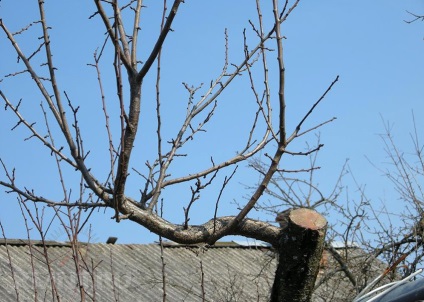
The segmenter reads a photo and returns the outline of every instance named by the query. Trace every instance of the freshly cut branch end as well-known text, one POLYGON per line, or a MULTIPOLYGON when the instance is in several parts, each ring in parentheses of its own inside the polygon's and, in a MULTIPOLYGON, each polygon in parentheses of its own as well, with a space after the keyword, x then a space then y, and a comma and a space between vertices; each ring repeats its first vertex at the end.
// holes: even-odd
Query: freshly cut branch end
POLYGON ((294 210, 290 212, 290 220, 296 225, 305 229, 314 230, 320 230, 326 227, 327 223, 326 219, 321 215, 315 211, 310 209, 304 208, 299 208, 301 209, 294 210))

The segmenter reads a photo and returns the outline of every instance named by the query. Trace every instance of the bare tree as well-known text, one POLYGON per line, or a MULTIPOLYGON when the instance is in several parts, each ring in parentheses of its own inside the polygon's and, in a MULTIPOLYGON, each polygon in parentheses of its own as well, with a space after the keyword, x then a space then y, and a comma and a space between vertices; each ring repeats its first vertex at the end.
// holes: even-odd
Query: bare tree
POLYGON ((406 276, 414 272, 421 266, 424 255, 423 246, 423 222, 424 218, 423 205, 424 192, 421 185, 424 173, 424 167, 423 146, 420 140, 420 134, 417 128, 414 114, 412 114, 412 121, 413 131, 409 134, 412 147, 400 147, 395 138, 393 132, 393 127, 388 123, 385 124, 385 131, 381 136, 383 142, 385 147, 386 156, 389 164, 384 168, 379 168, 379 170, 390 182, 393 186, 394 190, 398 193, 398 202, 403 205, 403 211, 399 212, 394 215, 394 210, 387 205, 379 212, 387 213, 388 221, 394 220, 393 223, 384 222, 378 212, 374 214, 376 220, 381 226, 381 231, 377 232, 381 247, 374 252, 378 255, 383 255, 388 262, 396 264, 399 268, 402 276, 406 276))
MULTIPOLYGON (((277 215, 277 221, 281 222, 288 211, 293 208, 313 208, 329 216, 329 221, 323 261, 328 262, 320 272, 320 277, 315 286, 316 293, 322 301, 351 301, 384 284, 414 275, 423 266, 423 191, 422 187, 423 167, 423 148, 414 115, 412 114, 413 130, 410 134, 411 146, 400 145, 394 135, 394 127, 389 123, 384 123, 384 133, 380 135, 384 146, 385 156, 384 164, 378 164, 370 160, 370 166, 388 180, 389 187, 394 189, 390 195, 391 199, 378 202, 369 198, 366 188, 355 178, 355 174, 347 160, 339 175, 335 178, 334 187, 325 193, 320 187, 318 173, 321 168, 317 165, 319 152, 310 154, 310 168, 293 171, 281 170, 275 173, 265 191, 264 197, 255 208, 270 213, 271 219, 277 215), (345 291, 345 297, 341 298, 335 294, 345 291), (340 282, 331 282, 331 278, 337 278, 340 282), (280 200, 277 204, 271 200, 280 200), (349 188, 348 183, 355 186, 349 188), (334 248, 333 244, 337 245, 338 249, 334 248), (337 283, 339 288, 334 287, 337 283)), ((250 160, 250 164, 260 175, 264 173, 266 166, 258 157, 250 160)))
MULTIPOLYGON (((394 192, 389 200, 383 200, 380 204, 367 196, 366 188, 357 181, 347 161, 340 174, 333 189, 328 193, 321 192, 318 184, 313 181, 315 172, 320 168, 316 166, 316 153, 311 156, 311 166, 306 176, 299 176, 294 177, 287 173, 277 173, 265 192, 273 198, 281 199, 281 204, 277 206, 265 202, 258 205, 261 209, 275 214, 289 207, 321 207, 321 212, 330 213, 329 217, 335 217, 336 221, 330 219, 325 247, 325 251, 334 262, 323 271, 315 288, 324 287, 320 292, 322 301, 333 301, 336 290, 328 280, 337 276, 342 280, 340 287, 353 289, 341 301, 351 301, 386 283, 416 275, 423 264, 423 190, 421 185, 423 176, 423 147, 414 114, 412 114, 413 130, 409 135, 411 144, 407 146, 399 144, 395 138, 393 125, 384 121, 384 133, 380 135, 384 146, 385 156, 384 164, 377 164, 370 160, 370 164, 387 179, 394 192), (351 177, 355 186, 355 193, 344 184, 346 177, 351 177), (332 242, 338 242, 345 248, 337 250, 332 246, 332 242)), ((263 167, 260 161, 255 160, 251 163, 260 174, 263 167)))
MULTIPOLYGON (((23 204, 46 204, 58 213, 65 208, 73 223, 73 211, 113 208, 115 221, 130 220, 165 238, 181 243, 203 243, 212 244, 225 235, 241 235, 269 242, 279 250, 280 262, 272 294, 272 301, 285 301, 286 297, 292 297, 290 301, 308 301, 312 293, 322 251, 327 222, 320 214, 310 209, 294 209, 279 217, 284 221, 279 228, 268 222, 248 218, 249 213, 257 204, 277 172, 285 171, 279 164, 284 155, 305 157, 316 152, 324 145, 320 144, 305 151, 289 150, 292 142, 333 120, 329 120, 305 129, 304 123, 338 80, 337 76, 299 120, 293 129, 288 128, 286 114, 285 73, 283 35, 281 26, 290 16, 300 1, 272 1, 272 14, 263 15, 260 0, 256 1, 257 20, 249 22, 251 31, 257 38, 252 47, 244 31, 244 53, 241 62, 232 62, 229 58, 228 36, 225 31, 225 54, 221 73, 207 85, 195 86, 184 84, 187 95, 186 110, 175 134, 170 136, 164 128, 163 115, 165 111, 161 97, 161 79, 162 53, 171 30, 179 30, 172 27, 183 5, 183 0, 174 0, 170 5, 164 0, 159 33, 151 48, 139 49, 143 44, 138 40, 144 9, 142 0, 126 2, 94 0, 96 10, 90 17, 102 23, 107 34, 103 44, 94 54, 94 60, 90 65, 96 70, 108 145, 109 159, 102 164, 109 167, 106 179, 96 173, 90 158, 94 156, 84 140, 84 122, 79 114, 80 104, 72 100, 71 94, 61 89, 65 85, 58 80, 56 58, 59 54, 53 55, 54 40, 50 41, 50 28, 47 20, 44 1, 38 0, 39 18, 26 27, 14 32, 7 26, 7 20, 0 20, 0 27, 16 53, 21 70, 5 76, 4 89, 0 93, 6 109, 16 115, 17 123, 13 129, 24 127, 29 131, 31 140, 39 140, 52 155, 55 161, 63 194, 61 198, 47 197, 48 193, 40 193, 26 185, 20 185, 17 172, 5 159, 1 159, 4 174, 0 183, 9 193, 16 193, 23 204), (210 150, 210 165, 195 171, 187 171, 186 175, 174 176, 172 168, 182 157, 193 158, 196 154, 185 154, 186 147, 198 138, 199 133, 206 131, 218 110, 218 98, 231 88, 236 78, 241 76, 246 78, 256 105, 250 125, 243 126, 245 141, 236 155, 215 163, 214 150, 210 150), (239 164, 253 158, 260 151, 266 152, 266 161, 262 162, 261 179, 247 200, 233 216, 217 216, 222 194, 236 172, 239 164), (28 74, 42 96, 40 118, 45 124, 44 128, 26 118, 22 109, 26 102, 9 99, 7 81, 17 78, 23 81, 28 74), (191 192, 184 208, 185 219, 182 224, 169 221, 155 211, 162 200, 163 191, 182 184, 191 192), (218 187, 213 218, 197 226, 190 223, 190 209, 200 198, 200 194, 218 179, 218 172, 226 175, 218 187), (112 55, 114 76, 116 80, 116 111, 106 97, 101 72, 101 63, 109 51, 112 55), (154 160, 144 159, 145 168, 134 166, 134 151, 140 135, 154 137, 154 143, 147 147, 156 151, 154 160), (139 121, 144 102, 153 102, 157 122, 154 128, 145 128, 139 121), (31 51, 24 51, 17 39, 33 30, 39 30, 40 44, 31 51), (65 180, 64 170, 70 168, 78 172, 80 177, 79 194, 75 197, 65 180), (147 88, 143 85, 149 75, 155 79, 156 100, 147 99, 142 101, 142 91, 147 88), (127 192, 131 177, 138 177, 140 196, 130 196, 127 192), (277 78, 272 80, 277 86, 276 93, 272 92, 269 68, 270 62, 276 62, 277 78), (298 273, 297 278, 291 278, 294 271, 298 273), (296 242, 287 248, 288 241, 296 242)), ((79 226, 72 229, 77 234, 79 226)), ((79 257, 76 249, 74 257, 79 257)))

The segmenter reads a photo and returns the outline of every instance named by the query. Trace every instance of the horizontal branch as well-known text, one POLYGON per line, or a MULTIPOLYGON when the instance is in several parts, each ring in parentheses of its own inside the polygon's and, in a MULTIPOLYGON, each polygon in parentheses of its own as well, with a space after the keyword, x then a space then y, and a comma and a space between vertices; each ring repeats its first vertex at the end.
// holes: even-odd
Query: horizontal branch
MULTIPOLYGON (((221 233, 220 230, 225 229, 236 218, 233 216, 228 216, 212 219, 201 225, 189 225, 187 229, 182 225, 174 224, 149 211, 140 209, 137 205, 131 202, 126 202, 120 210, 128 219, 142 225, 151 231, 165 238, 183 244, 207 243, 212 244, 219 239, 216 234, 221 233)), ((277 245, 281 229, 269 223, 257 220, 249 219, 244 219, 226 235, 239 235, 267 242, 273 245, 277 245)))

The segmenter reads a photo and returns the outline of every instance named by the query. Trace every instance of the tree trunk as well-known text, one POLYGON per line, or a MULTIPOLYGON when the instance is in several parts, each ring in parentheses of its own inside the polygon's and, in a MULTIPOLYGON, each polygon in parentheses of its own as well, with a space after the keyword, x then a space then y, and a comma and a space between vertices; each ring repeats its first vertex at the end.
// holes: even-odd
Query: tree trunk
POLYGON ((293 210, 286 211, 278 215, 277 219, 282 229, 278 247, 279 261, 277 268, 271 295, 271 302, 305 302, 310 301, 314 287, 319 268, 320 261, 323 251, 325 235, 327 227, 327 221, 323 216, 311 209, 302 208, 293 210))

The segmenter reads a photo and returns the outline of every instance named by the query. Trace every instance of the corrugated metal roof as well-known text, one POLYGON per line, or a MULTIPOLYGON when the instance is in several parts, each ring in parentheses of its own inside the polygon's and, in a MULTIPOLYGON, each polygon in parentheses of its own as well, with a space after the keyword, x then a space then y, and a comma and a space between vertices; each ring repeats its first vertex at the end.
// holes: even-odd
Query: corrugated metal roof
MULTIPOLYGON (((217 243, 213 248, 205 245, 180 245, 170 242, 163 242, 163 255, 167 301, 201 301, 203 293, 206 301, 268 301, 270 288, 273 282, 276 265, 275 255, 269 247, 260 245, 241 245, 234 242, 217 243)), ((87 301, 163 301, 163 283, 161 249, 159 244, 102 244, 80 244, 78 250, 80 275, 86 290, 85 297, 87 301)), ((0 290, 3 302, 16 301, 18 294, 21 301, 34 301, 35 291, 39 300, 53 301, 52 285, 54 285, 62 301, 80 301, 75 263, 73 259, 72 247, 70 243, 49 241, 44 244, 38 241, 7 240, 7 244, 0 240, 0 290), (49 262, 54 282, 52 284, 47 267, 49 262)), ((341 273, 336 273, 333 281, 319 288, 313 301, 346 301, 346 291, 352 292, 352 286, 343 280, 341 273), (340 289, 334 300, 322 300, 326 295, 326 290, 334 290, 338 285, 340 289)))
MULTIPOLYGON (((172 246, 168 242, 164 248, 163 257, 165 264, 166 292, 168 301, 200 301, 202 296, 202 275, 204 279, 203 285, 206 301, 225 301, 227 296, 239 297, 239 301, 261 300, 265 302, 268 296, 269 286, 272 282, 275 264, 273 258, 264 249, 246 248, 237 249, 224 244, 219 248, 210 248, 199 246, 172 246), (267 266, 265 262, 272 264, 267 266)), ((81 244, 79 248, 80 262, 80 274, 87 289, 86 298, 89 302, 95 298, 99 301, 162 301, 163 289, 162 267, 160 246, 156 244, 141 245, 129 244, 81 244)), ((24 241, 8 240, 8 244, 0 243, 0 291, 2 295, 2 301, 17 301, 16 287, 21 301, 33 301, 35 289, 39 300, 53 301, 50 279, 46 264, 48 260, 57 290, 63 301, 80 301, 71 245, 69 243, 47 242, 45 248, 37 240, 28 245, 24 241), (12 270, 14 275, 15 282, 12 277, 12 270)))
POLYGON ((361 246, 357 243, 352 241, 333 241, 329 243, 332 244, 330 245, 337 249, 338 248, 357 248, 361 246))

